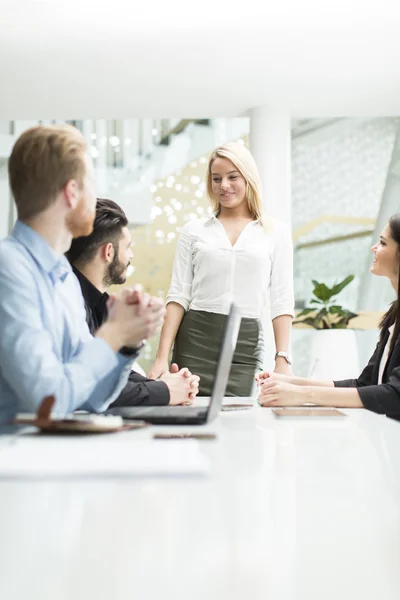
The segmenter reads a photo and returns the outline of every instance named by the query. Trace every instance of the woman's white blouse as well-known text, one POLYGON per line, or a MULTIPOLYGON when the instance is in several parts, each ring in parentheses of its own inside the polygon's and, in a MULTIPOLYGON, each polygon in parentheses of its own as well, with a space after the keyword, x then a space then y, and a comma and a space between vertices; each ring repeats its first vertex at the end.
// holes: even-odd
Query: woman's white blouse
POLYGON ((269 219, 266 229, 259 221, 250 222, 243 230, 234 246, 230 242, 224 227, 215 216, 190 221, 182 229, 178 242, 171 283, 167 297, 167 303, 174 302, 181 304, 186 311, 190 309, 224 314, 228 313, 232 300, 239 306, 243 317, 263 318, 265 309, 269 310, 271 319, 281 315, 294 315, 293 272, 293 250, 290 229, 283 223, 274 219, 269 219))

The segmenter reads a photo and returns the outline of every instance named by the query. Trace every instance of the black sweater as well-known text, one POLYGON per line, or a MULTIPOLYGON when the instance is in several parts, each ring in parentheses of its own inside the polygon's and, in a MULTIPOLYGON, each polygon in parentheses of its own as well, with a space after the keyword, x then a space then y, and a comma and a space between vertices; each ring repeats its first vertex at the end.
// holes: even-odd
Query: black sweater
MULTIPOLYGON (((169 404, 170 398, 169 390, 166 384, 161 381, 157 381, 144 377, 135 371, 131 371, 126 385, 119 397, 109 406, 161 405, 165 405, 169 404)), ((73 270, 79 282, 84 300, 86 312, 86 319, 91 333, 94 334, 107 318, 107 301, 109 297, 107 293, 102 293, 77 269, 73 266, 73 270)))

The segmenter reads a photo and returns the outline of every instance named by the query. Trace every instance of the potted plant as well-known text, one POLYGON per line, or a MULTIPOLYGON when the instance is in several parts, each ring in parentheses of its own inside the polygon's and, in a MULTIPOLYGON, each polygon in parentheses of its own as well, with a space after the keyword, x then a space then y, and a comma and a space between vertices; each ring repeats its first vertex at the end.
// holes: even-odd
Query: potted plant
POLYGON ((338 304, 336 298, 341 291, 354 280, 354 275, 350 275, 342 281, 330 287, 313 279, 313 297, 310 301, 310 306, 304 309, 298 314, 294 324, 299 323, 309 325, 316 330, 312 337, 309 366, 309 376, 324 379, 338 379, 353 378, 359 376, 358 353, 354 330, 348 328, 349 322, 359 315, 338 304))
POLYGON ((303 323, 311 326, 316 329, 343 329, 347 328, 349 321, 359 315, 344 308, 336 303, 336 296, 354 279, 354 275, 350 275, 341 282, 336 284, 331 288, 326 285, 315 280, 311 280, 314 286, 313 293, 314 298, 311 299, 310 304, 317 305, 312 307, 306 308, 298 314, 295 323, 303 323), (300 317, 306 317, 300 320, 300 317))

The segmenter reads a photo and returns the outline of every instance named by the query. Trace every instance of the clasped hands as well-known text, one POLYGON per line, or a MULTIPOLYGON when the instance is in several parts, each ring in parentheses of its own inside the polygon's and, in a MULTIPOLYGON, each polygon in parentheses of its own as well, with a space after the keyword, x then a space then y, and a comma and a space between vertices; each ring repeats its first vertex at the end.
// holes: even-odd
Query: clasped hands
MULTIPOLYGON (((165 312, 164 300, 144 292, 139 285, 132 289, 125 288, 119 295, 111 295, 107 305, 110 322, 115 322, 122 326, 125 337, 124 346, 138 347, 147 339, 156 333, 161 327, 163 323, 165 312)), ((193 374, 186 368, 179 369, 178 365, 173 364, 170 371, 161 375, 159 379, 167 385, 170 395, 170 404, 174 405, 181 404, 191 404, 198 393, 199 385, 199 377, 193 374)))
POLYGON ((307 389, 294 383, 295 377, 288 375, 267 371, 256 374, 255 379, 258 385, 259 389, 258 401, 260 405, 268 407, 271 406, 300 406, 307 402, 307 389))
POLYGON ((163 299, 152 296, 142 290, 141 286, 137 286, 131 289, 125 287, 119 295, 110 295, 107 305, 108 313, 108 321, 114 323, 123 330, 124 341, 123 346, 138 347, 146 340, 157 332, 162 325, 165 313, 165 305, 163 299))

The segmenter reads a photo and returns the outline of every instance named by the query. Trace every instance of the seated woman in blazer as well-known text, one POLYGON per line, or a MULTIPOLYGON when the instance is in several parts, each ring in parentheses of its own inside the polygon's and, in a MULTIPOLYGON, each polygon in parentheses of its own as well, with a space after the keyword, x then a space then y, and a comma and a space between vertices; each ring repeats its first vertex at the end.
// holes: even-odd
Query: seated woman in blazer
POLYGON ((380 338, 376 348, 368 364, 358 378, 338 381, 321 381, 275 373, 263 372, 256 376, 260 388, 259 401, 262 406, 298 406, 308 402, 323 406, 331 406, 347 408, 366 408, 372 411, 389 415, 400 415, 400 339, 399 335, 400 325, 400 213, 391 217, 380 237, 380 241, 371 248, 374 256, 370 272, 376 275, 388 277, 398 296, 380 322, 380 338))

